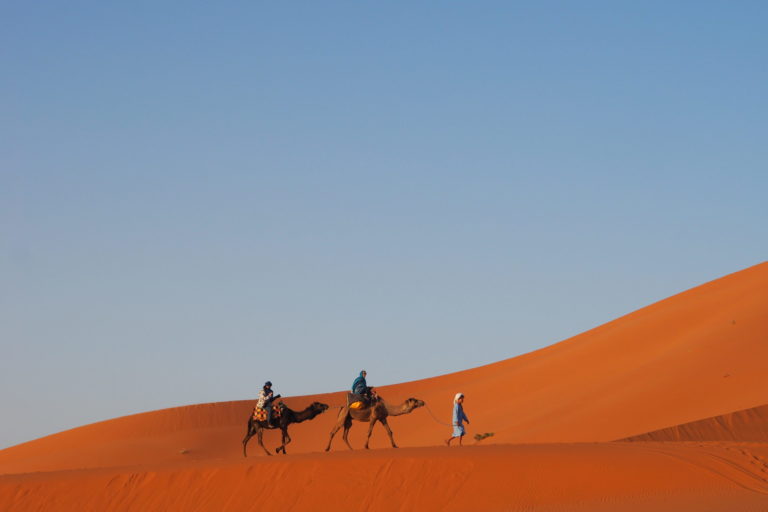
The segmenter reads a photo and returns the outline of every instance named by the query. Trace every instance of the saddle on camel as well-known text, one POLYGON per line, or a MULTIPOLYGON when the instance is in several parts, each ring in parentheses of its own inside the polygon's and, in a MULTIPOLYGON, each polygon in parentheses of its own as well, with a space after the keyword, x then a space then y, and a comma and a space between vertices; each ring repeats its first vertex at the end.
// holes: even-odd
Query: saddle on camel
POLYGON ((368 387, 365 393, 359 394, 348 392, 347 397, 347 404, 350 409, 359 409, 367 407, 378 402, 380 398, 379 397, 372 387, 368 387))
MULTIPOLYGON (((271 404, 267 407, 271 407, 271 415, 269 425, 276 428, 279 424, 279 421, 286 406, 281 402, 275 404, 271 404)), ((254 406, 252 413, 253 419, 257 421, 264 421, 266 422, 269 415, 267 409, 263 407, 254 406)), ((276 395, 275 399, 280 398, 280 395, 276 395)))

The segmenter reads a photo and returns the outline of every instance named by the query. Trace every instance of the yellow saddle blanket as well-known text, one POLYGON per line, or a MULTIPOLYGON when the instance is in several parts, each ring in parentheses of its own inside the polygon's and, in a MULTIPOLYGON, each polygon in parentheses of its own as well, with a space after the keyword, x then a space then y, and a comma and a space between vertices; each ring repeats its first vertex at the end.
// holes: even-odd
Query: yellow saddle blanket
MULTIPOLYGON (((267 412, 264 408, 254 407, 252 414, 254 419, 258 421, 266 421, 267 417, 267 412)), ((282 412, 282 404, 277 404, 272 406, 272 420, 280 419, 282 412)))
POLYGON ((361 401, 358 401, 351 403, 349 406, 350 409, 359 409, 365 407, 365 403, 361 401))

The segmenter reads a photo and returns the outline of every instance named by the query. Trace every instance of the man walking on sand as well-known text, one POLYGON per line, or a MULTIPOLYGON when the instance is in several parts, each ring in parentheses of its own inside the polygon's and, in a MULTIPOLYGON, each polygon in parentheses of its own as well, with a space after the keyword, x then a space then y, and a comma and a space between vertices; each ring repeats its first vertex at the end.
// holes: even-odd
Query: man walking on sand
POLYGON ((462 446, 462 441, 465 434, 465 430, 463 425, 463 421, 470 423, 463 409, 464 395, 461 393, 457 393, 454 398, 453 415, 452 414, 453 436, 445 441, 446 445, 450 446, 452 440, 457 437, 459 438, 459 445, 462 446))

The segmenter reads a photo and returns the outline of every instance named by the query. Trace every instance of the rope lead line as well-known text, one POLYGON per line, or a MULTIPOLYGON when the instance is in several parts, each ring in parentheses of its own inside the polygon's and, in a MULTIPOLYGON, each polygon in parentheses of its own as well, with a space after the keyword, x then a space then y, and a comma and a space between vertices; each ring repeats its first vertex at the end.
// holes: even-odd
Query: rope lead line
POLYGON ((436 417, 427 403, 425 401, 425 407, 434 421, 439 424, 450 427, 454 426, 453 425, 441 421, 436 417))

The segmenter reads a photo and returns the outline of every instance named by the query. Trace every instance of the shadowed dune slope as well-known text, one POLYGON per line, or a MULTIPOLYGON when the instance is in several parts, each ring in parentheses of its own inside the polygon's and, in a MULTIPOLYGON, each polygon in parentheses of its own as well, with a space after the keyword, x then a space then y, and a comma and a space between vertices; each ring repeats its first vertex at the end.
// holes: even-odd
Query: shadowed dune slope
MULTIPOLYGON (((768 381, 765 377, 768 346, 768 263, 763 263, 663 300, 569 339, 537 351, 489 365, 447 375, 379 388, 380 394, 393 403, 412 396, 426 400, 441 422, 449 422, 452 395, 459 390, 467 394, 466 410, 472 422, 468 433, 495 432, 485 443, 597 442, 621 439, 768 403, 768 381)), ((0 474, 236 458, 242 458, 241 440, 252 401, 239 401, 174 408, 119 418, 70 430, 0 451, 0 474)), ((422 408, 409 415, 390 420, 397 442, 405 447, 438 445, 450 429, 438 423, 422 408)), ((289 454, 322 451, 336 413, 331 410, 315 420, 291 427, 294 441, 288 448, 289 454)), ((342 403, 342 393, 286 398, 288 406, 301 409, 315 399, 335 406, 342 403)), ((377 425, 370 445, 375 449, 389 446, 385 433, 377 425)), ((361 448, 365 427, 355 423, 351 437, 353 445, 361 448)), ((263 456, 254 440, 249 447, 249 456, 263 456)), ((278 436, 271 431, 264 440, 273 449, 278 436)), ((374 385, 386 376, 370 375, 369 381, 374 385)), ((333 450, 343 449, 338 435, 333 450)), ((350 381, 358 369, 350 368, 350 381)))
POLYGON ((768 405, 743 410, 670 427, 623 439, 620 441, 674 441, 678 442, 687 441, 729 441, 768 442, 768 405))

